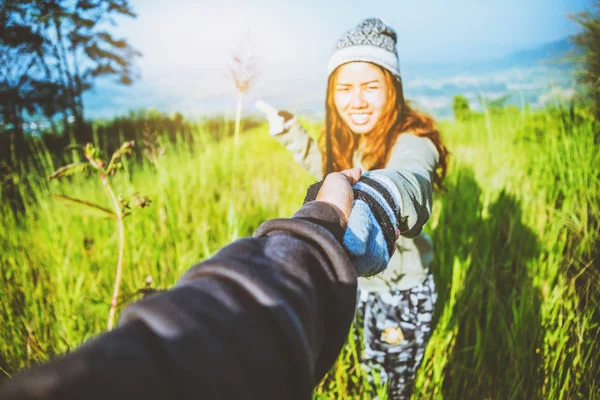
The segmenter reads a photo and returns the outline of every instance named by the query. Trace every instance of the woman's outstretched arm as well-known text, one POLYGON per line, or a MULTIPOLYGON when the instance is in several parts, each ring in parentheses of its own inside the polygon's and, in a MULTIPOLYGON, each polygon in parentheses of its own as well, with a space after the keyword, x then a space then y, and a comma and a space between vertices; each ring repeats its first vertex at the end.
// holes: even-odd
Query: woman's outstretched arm
POLYGON ((269 124, 269 133, 293 154, 294 160, 301 165, 314 177, 318 180, 322 180, 322 156, 316 141, 308 133, 292 113, 285 111, 281 111, 260 100, 255 103, 257 109, 266 114, 269 124))
POLYGON ((311 137, 301 123, 294 118, 287 131, 274 137, 292 153, 295 161, 306 169, 315 179, 319 180, 323 178, 322 165, 322 154, 315 139, 311 137))
MULTIPOLYGON (((401 134, 398 139, 385 169, 364 172, 358 182, 353 185, 355 199, 343 242, 345 247, 349 252, 356 269, 361 276, 372 276, 385 269, 395 249, 394 243, 398 236, 414 237, 418 235, 430 216, 432 205, 432 178, 439 157, 436 148, 429 139, 409 134, 401 134)), ((309 189, 308 199, 313 200, 322 182, 318 182, 309 189)))
POLYGON ((366 172, 363 176, 380 184, 388 191, 392 199, 398 208, 398 226, 400 235, 413 238, 418 235, 430 217, 433 200, 432 196, 433 190, 433 175, 439 159, 438 151, 430 139, 417 136, 411 133, 404 133, 399 136, 395 144, 385 169, 366 172))

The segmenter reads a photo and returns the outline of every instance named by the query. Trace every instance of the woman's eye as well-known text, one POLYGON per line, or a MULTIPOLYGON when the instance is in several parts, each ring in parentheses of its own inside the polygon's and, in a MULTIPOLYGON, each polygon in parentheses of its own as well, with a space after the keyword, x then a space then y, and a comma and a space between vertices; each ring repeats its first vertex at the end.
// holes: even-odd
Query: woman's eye
POLYGON ((379 86, 368 86, 367 89, 371 91, 374 91, 379 89, 379 86))
POLYGON ((347 87, 338 87, 337 90, 339 92, 348 92, 350 89, 347 87))

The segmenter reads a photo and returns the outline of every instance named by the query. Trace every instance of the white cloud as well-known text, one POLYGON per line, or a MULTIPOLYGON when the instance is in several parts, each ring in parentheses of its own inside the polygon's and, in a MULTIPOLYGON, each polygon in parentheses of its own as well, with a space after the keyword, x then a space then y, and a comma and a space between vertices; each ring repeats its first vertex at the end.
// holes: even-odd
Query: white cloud
POLYGON ((553 87, 551 90, 538 96, 537 102, 532 105, 534 107, 542 107, 549 103, 556 101, 560 102, 560 101, 572 99, 575 93, 574 88, 567 88, 553 87))
POLYGON ((418 106, 428 110, 445 109, 450 107, 452 101, 449 97, 445 96, 417 96, 412 99, 418 106))

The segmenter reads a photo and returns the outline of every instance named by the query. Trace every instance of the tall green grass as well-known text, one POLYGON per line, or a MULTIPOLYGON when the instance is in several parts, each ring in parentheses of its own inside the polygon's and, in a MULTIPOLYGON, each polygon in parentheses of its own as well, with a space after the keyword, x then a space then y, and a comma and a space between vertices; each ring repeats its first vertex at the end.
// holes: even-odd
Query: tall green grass
MULTIPOLYGON (((591 121, 574 121, 549 112, 532 115, 493 116, 489 123, 479 120, 442 124, 441 129, 453 157, 446 183, 447 193, 436 195, 433 216, 425 229, 434 239, 437 254, 432 267, 439 293, 434 330, 415 384, 415 398, 529 399, 600 398, 600 383, 596 377, 600 371, 598 238, 600 215, 600 158, 597 146, 598 131, 591 121)), ((152 199, 152 206, 125 219, 127 240, 121 304, 137 299, 148 275, 156 288, 169 288, 189 266, 209 256, 230 241, 227 224, 231 179, 235 179, 238 236, 249 235, 266 219, 291 215, 301 204, 306 187, 314 181, 267 132, 266 126, 242 133, 236 171, 231 170, 234 147, 229 138, 215 143, 210 132, 196 126, 193 145, 164 144, 164 155, 126 166, 125 174, 115 177, 115 191, 126 194, 139 192, 152 199)), ((59 182, 47 182, 44 176, 26 173, 25 166, 17 175, 25 202, 22 210, 14 212, 6 200, 0 206, 0 375, 5 375, 70 350, 104 329, 112 291, 117 244, 114 222, 51 198, 53 192, 109 204, 100 183, 80 176, 59 182)), ((368 398, 365 379, 358 366, 357 343, 351 338, 328 377, 315 389, 315 398, 368 398)), ((56 167, 42 148, 33 162, 49 174, 56 167)))

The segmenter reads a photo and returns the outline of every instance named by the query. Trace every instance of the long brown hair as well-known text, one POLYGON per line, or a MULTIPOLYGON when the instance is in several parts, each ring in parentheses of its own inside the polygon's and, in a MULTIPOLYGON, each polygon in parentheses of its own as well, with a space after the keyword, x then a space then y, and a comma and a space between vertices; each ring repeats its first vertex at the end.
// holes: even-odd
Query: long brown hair
MULTIPOLYGON (((429 138, 435 145, 439 154, 439 161, 434 172, 434 187, 443 188, 442 183, 446 175, 448 151, 444 145, 439 132, 436 128, 434 120, 428 115, 414 110, 405 100, 401 80, 395 77, 386 69, 373 64, 383 72, 388 88, 388 102, 380 120, 372 132, 366 135, 361 162, 367 170, 385 168, 396 140, 400 134, 410 132, 418 136, 429 138)), ((326 119, 324 129, 319 139, 319 146, 326 151, 322 161, 323 177, 329 173, 344 170, 353 167, 353 157, 358 145, 358 135, 354 134, 342 119, 338 112, 334 102, 334 90, 339 72, 339 67, 329 77, 326 99, 326 119)))

